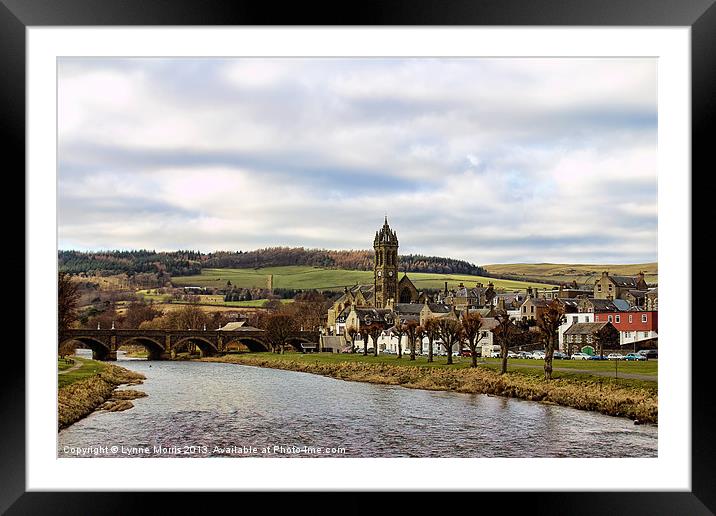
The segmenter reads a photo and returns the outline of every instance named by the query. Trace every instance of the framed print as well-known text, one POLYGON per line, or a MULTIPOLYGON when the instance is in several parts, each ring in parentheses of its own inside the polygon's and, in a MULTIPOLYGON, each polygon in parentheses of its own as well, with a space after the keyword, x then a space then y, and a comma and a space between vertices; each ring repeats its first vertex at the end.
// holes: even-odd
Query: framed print
POLYGON ((3 1, 2 47, 8 87, 2 97, 10 152, 26 172, 27 227, 25 376, 8 371, 4 413, 2 508, 10 513, 62 513, 69 504, 92 504, 93 513, 132 512, 151 495, 129 499, 120 492, 151 491, 186 510, 217 491, 340 491, 360 506, 363 491, 461 491, 495 498, 510 490, 521 505, 565 512, 591 497, 580 513, 709 514, 715 509, 707 365, 692 346, 691 249, 691 171, 714 164, 706 136, 713 121, 714 2, 602 4, 589 2, 484 4, 419 2, 421 9, 369 4, 347 25, 331 12, 289 9, 276 13, 249 3, 221 9, 178 2, 167 12, 158 4, 141 6, 3 1))

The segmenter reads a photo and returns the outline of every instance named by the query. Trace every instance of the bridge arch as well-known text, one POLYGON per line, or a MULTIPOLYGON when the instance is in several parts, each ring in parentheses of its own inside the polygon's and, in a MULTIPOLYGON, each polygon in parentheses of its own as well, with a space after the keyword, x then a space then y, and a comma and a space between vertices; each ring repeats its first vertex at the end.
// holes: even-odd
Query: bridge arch
POLYGON ((89 347, 92 351, 92 356, 93 360, 101 360, 103 361, 108 360, 111 350, 109 345, 101 340, 91 336, 72 336, 74 337, 64 339, 59 343, 62 345, 71 341, 77 341, 89 347))
POLYGON ((258 352, 269 351, 268 345, 262 340, 258 338, 252 337, 237 337, 229 340, 224 343, 225 349, 229 350, 231 345, 236 343, 242 344, 247 347, 250 351, 254 352, 258 352))
POLYGON ((187 336, 180 339, 172 343, 171 349, 174 354, 190 344, 193 344, 200 349, 202 356, 211 356, 217 354, 218 350, 213 342, 203 337, 187 336))
POLYGON ((124 345, 137 344, 142 345, 149 352, 148 360, 159 360, 165 352, 164 346, 157 340, 153 338, 141 336, 130 336, 117 343, 117 348, 118 348, 124 345))
POLYGON ((286 340, 286 344, 290 345, 297 351, 304 351, 304 348, 300 345, 305 344, 311 344, 317 347, 317 343, 314 341, 308 338, 300 336, 294 336, 286 340))

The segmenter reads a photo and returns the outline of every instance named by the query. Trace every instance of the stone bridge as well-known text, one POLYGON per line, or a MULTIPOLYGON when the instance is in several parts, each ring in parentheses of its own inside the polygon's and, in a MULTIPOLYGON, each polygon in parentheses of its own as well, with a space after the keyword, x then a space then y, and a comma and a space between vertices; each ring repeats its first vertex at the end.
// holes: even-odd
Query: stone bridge
MULTIPOLYGON (((59 333, 59 344, 72 340, 78 341, 88 346, 93 352, 93 358, 97 360, 116 360, 118 347, 125 345, 143 345, 148 351, 150 360, 164 360, 172 358, 190 344, 194 344, 201 352, 203 356, 209 356, 226 353, 231 344, 240 343, 246 346, 252 351, 266 351, 270 349, 264 330, 256 328, 241 328, 234 330, 148 330, 126 329, 68 329, 59 333)), ((316 331, 298 331, 286 342, 296 347, 301 343, 318 343, 320 334, 316 331)))

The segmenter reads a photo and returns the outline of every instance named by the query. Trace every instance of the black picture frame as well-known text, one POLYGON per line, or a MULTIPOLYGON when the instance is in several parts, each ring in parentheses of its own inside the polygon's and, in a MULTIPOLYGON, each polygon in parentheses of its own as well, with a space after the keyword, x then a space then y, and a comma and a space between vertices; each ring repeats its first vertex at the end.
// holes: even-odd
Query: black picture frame
MULTIPOLYGON (((95 1, 89 0, 0 0, 0 69, 3 76, 0 98, 5 163, 13 163, 15 170, 25 170, 25 29, 32 26, 203 25, 416 25, 691 26, 692 116, 692 170, 703 176, 716 168, 711 140, 716 118, 716 0, 474 0, 442 1, 438 0, 335 2, 330 4, 287 2, 278 6, 268 2, 155 0, 95 1)), ((711 434, 714 404, 706 381, 710 376, 709 361, 692 359, 692 490, 688 492, 605 492, 480 493, 473 497, 475 510, 490 507, 494 501, 511 511, 559 514, 713 514, 716 508, 715 440, 711 434)), ((0 406, 3 444, 0 448, 0 510, 12 514, 126 514, 147 512, 154 502, 162 503, 162 513, 218 510, 227 494, 209 493, 139 493, 25 492, 25 356, 13 356, 13 364, 3 372, 2 402, 0 406)), ((379 501, 357 493, 340 493, 342 499, 320 504, 335 511, 338 502, 345 512, 374 511, 379 501)), ((270 494, 272 508, 297 509, 296 494, 290 493, 270 494)), ((400 497, 401 510, 407 513, 425 502, 426 496, 415 493, 400 497)), ((449 505, 453 503, 443 495, 435 495, 449 505)), ((251 495, 260 498, 265 501, 266 493, 251 495)))

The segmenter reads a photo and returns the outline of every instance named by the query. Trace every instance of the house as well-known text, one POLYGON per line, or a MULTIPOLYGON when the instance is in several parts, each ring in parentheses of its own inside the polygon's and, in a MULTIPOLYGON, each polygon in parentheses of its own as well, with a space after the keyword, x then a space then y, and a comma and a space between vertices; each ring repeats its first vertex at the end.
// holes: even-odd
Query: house
POLYGON ((648 286, 644 279, 644 273, 640 272, 637 276, 612 276, 605 270, 599 279, 595 282, 593 295, 595 299, 623 299, 625 294, 630 290, 648 290, 648 286))
POLYGON ((634 345, 639 342, 650 340, 658 337, 658 311, 648 311, 636 308, 625 311, 613 312, 602 312, 595 314, 594 322, 607 322, 613 324, 620 334, 620 346, 634 345))
POLYGON ((525 300, 520 307, 520 318, 524 321, 541 319, 542 314, 547 307, 548 301, 544 299, 535 297, 529 294, 528 294, 525 300))
POLYGON ((441 303, 431 303, 425 302, 421 310, 419 320, 421 325, 424 325, 426 320, 430 318, 437 318, 442 317, 446 315, 451 312, 451 307, 445 304, 441 303))
POLYGON ((565 322, 559 326, 558 333, 558 349, 561 351, 566 352, 565 335, 566 330, 576 323, 593 323, 595 314, 592 312, 574 312, 572 313, 565 313, 565 322))
POLYGON ((619 311, 616 304, 612 300, 597 298, 580 297, 578 303, 578 313, 589 313, 619 311))
POLYGON ((569 354, 586 346, 590 346, 596 349, 600 341, 604 349, 614 349, 618 346, 619 340, 619 332, 610 322, 584 322, 573 324, 564 332, 565 348, 569 354))
POLYGON ((502 292, 495 295, 492 301, 492 305, 499 309, 502 305, 506 311, 517 310, 520 308, 526 297, 526 295, 518 291, 516 292, 506 293, 502 292))
POLYGON ((374 298, 374 287, 369 285, 354 285, 352 288, 344 287, 344 293, 334 302, 332 307, 328 310, 327 319, 327 327, 334 330, 336 335, 342 334, 346 316, 349 312, 351 306, 371 306, 374 298), (342 319, 339 324, 338 320, 342 314, 342 319))
MULTIPOLYGON (((345 324, 345 328, 355 328, 360 333, 355 337, 354 346, 362 348, 364 344, 362 332, 368 326, 375 324, 382 326, 384 331, 394 325, 394 314, 392 310, 384 308, 360 307, 352 306, 351 310, 346 319, 345 324)), ((372 339, 368 337, 368 347, 372 343, 372 339)))

